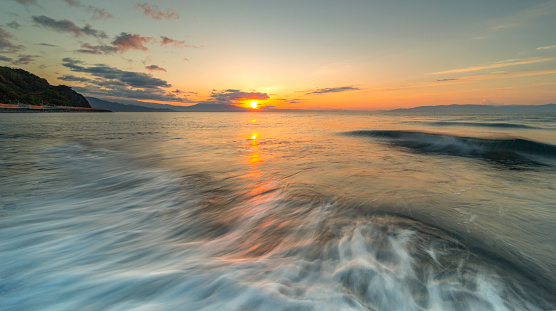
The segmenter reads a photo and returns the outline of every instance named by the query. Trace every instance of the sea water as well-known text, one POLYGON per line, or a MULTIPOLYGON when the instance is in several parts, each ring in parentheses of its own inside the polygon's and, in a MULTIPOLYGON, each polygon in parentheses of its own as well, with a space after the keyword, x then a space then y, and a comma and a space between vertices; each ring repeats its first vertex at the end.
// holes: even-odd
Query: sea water
POLYGON ((247 113, 205 113, 1 114, 0 124, 0 310, 547 310, 556 308, 556 114, 380 114, 353 112, 247 113))

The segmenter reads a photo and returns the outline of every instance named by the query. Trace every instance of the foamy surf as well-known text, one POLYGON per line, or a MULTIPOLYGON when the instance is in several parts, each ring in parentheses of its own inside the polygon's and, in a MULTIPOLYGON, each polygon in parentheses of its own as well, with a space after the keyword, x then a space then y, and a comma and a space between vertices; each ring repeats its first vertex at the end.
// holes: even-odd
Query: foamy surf
POLYGON ((48 174, 36 177, 33 183, 60 191, 43 191, 13 208, 4 208, 0 222, 0 263, 0 310, 177 310, 286 310, 542 310, 550 303, 535 284, 513 267, 473 252, 459 239, 436 228, 399 216, 372 213, 362 218, 346 212, 350 208, 340 201, 316 196, 310 201, 284 189, 277 180, 263 179, 264 191, 231 192, 223 196, 217 193, 203 193, 199 178, 165 170, 141 168, 123 153, 71 144, 40 149, 40 170, 48 170, 48 174))

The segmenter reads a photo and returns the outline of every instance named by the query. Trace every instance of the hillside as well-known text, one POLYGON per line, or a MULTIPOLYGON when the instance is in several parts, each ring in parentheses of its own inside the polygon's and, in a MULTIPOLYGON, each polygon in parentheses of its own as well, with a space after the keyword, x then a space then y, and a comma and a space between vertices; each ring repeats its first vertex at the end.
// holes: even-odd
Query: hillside
POLYGON ((24 70, 20 69, 15 69, 0 66, 0 103, 6 104, 13 103, 19 103, 31 105, 56 106, 78 107, 85 108, 91 108, 87 100, 80 94, 74 91, 69 87, 64 85, 54 86, 50 85, 46 80, 24 70))

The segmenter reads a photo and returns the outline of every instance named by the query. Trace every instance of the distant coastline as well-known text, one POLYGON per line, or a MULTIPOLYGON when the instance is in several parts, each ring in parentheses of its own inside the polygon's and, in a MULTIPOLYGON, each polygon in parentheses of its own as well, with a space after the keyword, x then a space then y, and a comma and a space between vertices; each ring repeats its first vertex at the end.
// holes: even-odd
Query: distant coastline
POLYGON ((40 106, 20 104, 0 104, 0 113, 46 113, 69 112, 111 112, 110 110, 94 108, 77 107, 65 106, 40 106))
POLYGON ((435 113, 556 113, 556 104, 534 105, 506 105, 502 106, 496 105, 456 105, 421 106, 412 108, 405 108, 389 110, 386 112, 412 112, 435 113))

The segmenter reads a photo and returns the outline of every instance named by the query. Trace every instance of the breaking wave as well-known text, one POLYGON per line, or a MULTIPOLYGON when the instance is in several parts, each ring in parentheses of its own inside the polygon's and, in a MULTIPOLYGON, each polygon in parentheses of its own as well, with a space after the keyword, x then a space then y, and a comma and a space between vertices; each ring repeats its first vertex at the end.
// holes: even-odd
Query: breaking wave
POLYGON ((459 136, 421 132, 393 130, 362 130, 349 132, 346 134, 354 136, 365 136, 380 139, 392 145, 407 148, 419 152, 471 157, 479 157, 503 164, 543 164, 543 159, 552 160, 556 159, 556 146, 549 144, 518 138, 506 139, 491 139, 459 136))
POLYGON ((494 123, 472 122, 458 122, 442 121, 437 122, 426 122, 427 124, 435 126, 460 126, 479 127, 502 128, 507 128, 512 129, 510 128, 523 129, 540 129, 537 127, 520 124, 512 123, 494 123))

